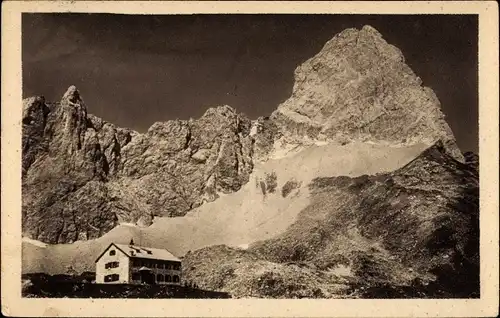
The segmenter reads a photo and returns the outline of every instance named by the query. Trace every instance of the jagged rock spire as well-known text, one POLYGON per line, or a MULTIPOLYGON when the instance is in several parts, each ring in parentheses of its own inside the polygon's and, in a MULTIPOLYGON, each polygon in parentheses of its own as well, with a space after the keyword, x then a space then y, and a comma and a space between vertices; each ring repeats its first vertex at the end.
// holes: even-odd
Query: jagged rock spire
POLYGON ((72 103, 81 103, 82 101, 80 94, 76 86, 72 85, 71 85, 64 94, 62 98, 63 101, 66 100, 72 103))

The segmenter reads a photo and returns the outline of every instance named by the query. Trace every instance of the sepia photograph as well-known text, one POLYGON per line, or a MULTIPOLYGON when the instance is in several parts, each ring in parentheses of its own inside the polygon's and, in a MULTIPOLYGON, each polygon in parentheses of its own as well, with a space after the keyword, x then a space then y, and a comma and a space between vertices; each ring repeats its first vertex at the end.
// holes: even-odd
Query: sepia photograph
MULTIPOLYGON (((498 313, 498 276, 484 277, 483 235, 493 235, 490 265, 498 267, 498 193, 483 195, 483 162, 498 167, 498 145, 487 154, 481 140, 488 128, 497 130, 489 136, 498 138, 498 108, 490 113, 497 126, 484 127, 480 69, 480 14, 472 12, 411 14, 328 12, 180 12, 169 14, 167 5, 164 12, 94 12, 57 10, 20 12, 19 57, 19 109, 18 164, 5 167, 5 115, 2 119, 2 166, 18 178, 18 208, 5 211, 10 219, 16 210, 17 237, 19 276, 9 278, 19 284, 20 300, 53 299, 121 299, 125 300, 162 299, 166 308, 173 299, 290 300, 484 300, 484 279, 494 284, 498 313), (493 222, 488 233, 481 222, 488 216, 493 222), (479 198, 492 200, 487 211, 479 198)), ((61 315, 57 308, 43 315, 61 315)), ((2 203, 6 196, 2 176, 2 203)), ((2 236, 2 257, 6 243, 2 236)), ((2 99, 2 115, 7 107, 2 99)), ((2 282, 5 263, 2 259, 2 282)))

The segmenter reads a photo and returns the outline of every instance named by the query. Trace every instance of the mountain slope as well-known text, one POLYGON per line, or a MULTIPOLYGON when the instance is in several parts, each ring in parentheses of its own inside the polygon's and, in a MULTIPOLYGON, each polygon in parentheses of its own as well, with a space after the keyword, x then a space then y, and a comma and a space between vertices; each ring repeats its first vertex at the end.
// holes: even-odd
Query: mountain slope
POLYGON ((214 201, 203 205, 189 212, 183 217, 171 218, 167 217, 155 218, 151 226, 143 228, 127 224, 121 224, 100 238, 68 244, 47 245, 41 254, 30 255, 31 243, 24 243, 26 254, 32 259, 23 264, 23 272, 37 272, 43 268, 48 269, 49 273, 64 273, 67 267, 74 263, 73 268, 80 272, 93 269, 94 265, 93 261, 108 244, 115 242, 127 244, 132 237, 136 243, 148 246, 168 249, 178 255, 204 247, 219 244, 227 244, 234 247, 246 246, 259 240, 273 237, 285 231, 295 220, 298 213, 310 203, 309 184, 314 178, 344 175, 355 177, 365 174, 373 174, 395 170, 409 162, 427 146, 423 145, 389 148, 385 146, 353 143, 345 146, 334 145, 312 146, 305 150, 283 158, 271 159, 256 164, 248 182, 237 192, 225 195, 214 201))
POLYGON ((237 297, 477 297, 479 292, 479 194, 478 158, 473 154, 460 152, 435 95, 407 66, 400 51, 386 42, 375 29, 365 25, 361 30, 347 29, 330 40, 319 53, 296 68, 292 95, 269 116, 252 121, 228 106, 211 107, 200 119, 176 120, 154 123, 145 134, 118 127, 88 113, 78 90, 71 86, 59 103, 51 104, 39 96, 23 100, 23 272, 47 272, 52 274, 93 270, 94 260, 110 242, 128 243, 131 238, 142 245, 168 249, 183 258, 184 278, 204 288, 225 291, 237 297))
POLYGON ((441 142, 425 151, 405 166, 393 172, 370 176, 317 178, 310 185, 312 195, 311 202, 298 216, 296 221, 281 235, 253 244, 244 252, 215 246, 191 253, 185 256, 186 279, 195 281, 198 285, 225 291, 240 297, 255 295, 262 297, 336 297, 340 295, 352 297, 374 297, 385 291, 395 296, 434 297, 477 297, 479 290, 479 194, 478 171, 474 165, 458 162, 446 153, 441 142), (312 275, 313 282, 304 284, 304 276, 312 275), (241 268, 262 268, 248 273, 241 268), (218 275, 224 277, 223 283, 216 283, 218 275), (224 275, 219 272, 223 269, 233 275, 224 275))

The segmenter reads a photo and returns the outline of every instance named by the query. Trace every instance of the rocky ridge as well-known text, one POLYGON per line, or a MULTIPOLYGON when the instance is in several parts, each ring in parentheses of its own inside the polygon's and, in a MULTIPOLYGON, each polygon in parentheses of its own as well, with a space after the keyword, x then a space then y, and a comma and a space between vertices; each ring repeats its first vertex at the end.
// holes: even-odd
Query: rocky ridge
POLYGON ((439 139, 448 154, 460 161, 464 159, 439 108, 439 101, 430 89, 421 87, 421 82, 404 62, 401 52, 384 41, 381 35, 367 25, 361 30, 347 29, 330 40, 318 54, 297 68, 292 96, 268 117, 250 120, 227 105, 209 109, 200 119, 174 120, 155 123, 144 133, 117 127, 89 113, 76 87, 70 87, 59 103, 49 104, 41 96, 23 100, 23 235, 48 243, 63 243, 99 237, 123 221, 148 227, 156 216, 182 216, 192 209, 217 199, 221 193, 233 193, 249 181, 255 162, 268 159, 283 146, 294 145, 307 146, 318 142, 337 143, 363 142, 384 143, 395 146, 423 143, 430 145, 439 139))
POLYGON ((177 120, 154 124, 144 135, 128 129, 119 128, 87 112, 78 90, 72 85, 64 95, 60 103, 47 105, 43 97, 27 98, 23 104, 23 232, 26 236, 50 243, 61 243, 99 237, 121 222, 130 222, 148 226, 154 216, 181 216, 191 209, 205 202, 215 200, 220 192, 227 193, 236 191, 247 182, 252 168, 252 139, 249 135, 251 122, 228 106, 209 109, 200 119, 185 121, 177 120))

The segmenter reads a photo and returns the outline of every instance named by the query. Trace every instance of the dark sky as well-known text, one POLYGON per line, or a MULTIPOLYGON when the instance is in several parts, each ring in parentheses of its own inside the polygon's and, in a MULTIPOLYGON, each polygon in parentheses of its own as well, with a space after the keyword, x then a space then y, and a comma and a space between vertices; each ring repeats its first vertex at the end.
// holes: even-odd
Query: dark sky
POLYGON ((253 118, 269 114, 291 94, 294 68, 318 52, 329 39, 346 28, 368 24, 379 30, 388 42, 398 47, 405 54, 406 61, 423 82, 434 90, 441 101, 443 110, 462 151, 478 151, 478 138, 477 15, 222 15, 163 15, 159 16, 98 14, 23 14, 23 96, 44 95, 49 101, 58 101, 68 86, 77 85, 90 112, 118 125, 144 131, 155 121, 195 118, 201 116, 208 107, 227 104, 253 118))

